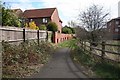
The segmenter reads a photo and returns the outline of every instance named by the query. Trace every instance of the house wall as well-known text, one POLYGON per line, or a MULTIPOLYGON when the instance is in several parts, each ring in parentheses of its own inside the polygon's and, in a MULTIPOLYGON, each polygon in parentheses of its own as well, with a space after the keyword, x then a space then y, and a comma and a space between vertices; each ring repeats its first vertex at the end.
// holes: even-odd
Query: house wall
POLYGON ((120 39, 120 23, 120 19, 114 19, 112 20, 107 23, 107 27, 109 31, 111 34, 112 37, 113 35, 113 39, 120 39), (117 22, 118 20, 119 24, 116 24, 116 20, 117 22), (115 29, 118 29, 118 32, 115 31, 115 29))
POLYGON ((23 11, 20 9, 12 9, 16 16, 20 18, 21 17, 23 16, 23 11))
POLYGON ((39 26, 43 24, 45 25, 49 22, 50 22, 50 18, 48 17, 39 18, 30 18, 25 20, 27 21, 25 21, 26 23, 31 22, 31 20, 32 19, 32 22, 33 20, 37 26, 39 26), (47 19, 48 22, 47 23, 43 23, 43 19, 44 18, 48 18, 47 19))
POLYGON ((107 23, 108 30, 112 33, 114 33, 115 25, 115 20, 112 20, 107 23))
POLYGON ((58 29, 61 34, 62 24, 60 21, 60 20, 57 9, 56 8, 52 16, 51 17, 51 21, 56 23, 58 25, 58 29))

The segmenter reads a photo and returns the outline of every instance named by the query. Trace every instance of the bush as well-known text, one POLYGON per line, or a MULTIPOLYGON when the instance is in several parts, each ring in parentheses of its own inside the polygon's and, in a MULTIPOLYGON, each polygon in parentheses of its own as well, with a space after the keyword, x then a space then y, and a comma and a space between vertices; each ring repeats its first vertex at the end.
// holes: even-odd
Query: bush
POLYGON ((14 14, 12 10, 8 9, 7 9, 4 7, 2 7, 2 25, 5 26, 11 26, 20 27, 20 23, 21 25, 19 18, 14 14))
POLYGON ((75 29, 71 27, 69 27, 71 30, 74 35, 75 33, 75 29))
POLYGON ((48 28, 44 25, 42 25, 38 28, 41 30, 46 30, 48 28))
POLYGON ((18 45, 12 45, 6 42, 2 42, 3 51, 2 58, 3 63, 2 61, 3 68, 2 66, 3 76, 3 78, 9 77, 7 78, 14 77, 23 77, 27 74, 25 73, 30 73, 30 70, 28 66, 29 64, 31 67, 37 64, 43 64, 47 62, 53 50, 53 45, 52 47, 51 43, 45 42, 40 42, 42 43, 38 45, 36 42, 32 41, 33 42, 25 42, 24 44, 24 42, 18 45))
POLYGON ((47 30, 49 31, 53 31, 54 32, 58 31, 58 27, 56 23, 52 22, 49 22, 47 25, 47 30))
POLYGON ((38 25, 37 27, 34 21, 31 22, 28 23, 28 24, 26 23, 25 22, 25 27, 28 28, 32 29, 39 30, 38 25), (29 24, 29 26, 28 25, 29 24))
POLYGON ((63 27, 62 29, 62 33, 68 34, 72 34, 72 30, 71 29, 67 27, 63 27))

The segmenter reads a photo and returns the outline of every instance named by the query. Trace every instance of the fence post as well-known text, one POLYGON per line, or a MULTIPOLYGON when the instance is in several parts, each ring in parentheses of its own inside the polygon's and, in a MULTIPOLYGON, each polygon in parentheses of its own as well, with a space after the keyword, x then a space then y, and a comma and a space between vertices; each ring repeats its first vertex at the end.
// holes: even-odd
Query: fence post
POLYGON ((106 42, 102 41, 102 46, 101 57, 102 61, 103 60, 105 55, 105 43, 106 42))
POLYGON ((25 43, 25 29, 23 29, 23 40, 25 43))
POLYGON ((83 45, 82 48, 83 46, 83 51, 85 51, 85 49, 84 45, 85 45, 83 40, 82 45, 83 45))
POLYGON ((84 51, 86 51, 86 41, 84 41, 84 51))
POLYGON ((38 46, 39 44, 39 30, 37 30, 37 36, 38 46))
POLYGON ((83 48, 83 41, 81 39, 81 48, 83 48))
POLYGON ((92 42, 90 42, 90 55, 92 52, 92 47, 91 49, 92 45, 92 42))
POLYGON ((48 31, 46 31, 46 41, 48 41, 48 31))

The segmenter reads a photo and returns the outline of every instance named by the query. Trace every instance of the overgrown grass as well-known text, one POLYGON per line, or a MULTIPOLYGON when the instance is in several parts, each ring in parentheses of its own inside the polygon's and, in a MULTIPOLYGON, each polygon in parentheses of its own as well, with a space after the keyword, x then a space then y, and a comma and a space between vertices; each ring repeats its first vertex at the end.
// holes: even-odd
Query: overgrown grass
POLYGON ((75 45, 77 44, 77 40, 75 39, 70 39, 72 40, 65 41, 61 43, 58 44, 59 47, 67 47, 72 48, 70 47, 74 48, 78 46, 75 45))
POLYGON ((99 58, 99 60, 95 60, 90 54, 84 51, 79 47, 75 49, 72 51, 72 58, 73 60, 78 62, 90 69, 96 74, 96 77, 103 78, 114 78, 112 79, 116 78, 114 79, 118 78, 116 79, 120 78, 120 65, 119 64, 115 64, 114 62, 114 64, 110 62, 105 61, 105 60, 101 62, 99 58))
POLYGON ((118 78, 119 80, 120 76, 120 66, 117 64, 113 65, 113 64, 106 62, 102 62, 104 63, 96 63, 93 68, 92 68, 94 72, 98 75, 100 75, 97 77, 108 78, 118 78))
POLYGON ((3 51, 2 52, 2 74, 3 76, 1 77, 5 78, 9 78, 24 77, 27 75, 32 73, 35 72, 36 66, 35 68, 31 68, 29 67, 34 67, 35 65, 44 64, 47 62, 51 54, 54 50, 53 45, 52 47, 51 43, 46 42, 42 42, 38 45, 35 41, 30 42, 26 41, 28 42, 22 42, 21 44, 17 45, 10 44, 7 42, 2 42, 3 51))
POLYGON ((86 51, 82 51, 84 50, 82 48, 78 46, 78 42, 79 44, 78 40, 74 39, 71 40, 67 41, 66 41, 62 43, 59 44, 59 46, 64 47, 68 47, 72 49, 71 54, 72 59, 76 62, 81 64, 87 68, 87 69, 91 69, 94 74, 93 76, 95 77, 102 78, 113 78, 111 79, 115 80, 120 78, 120 64, 113 63, 106 61, 105 60, 101 62, 101 59, 96 59, 98 60, 94 59, 95 58, 86 51))

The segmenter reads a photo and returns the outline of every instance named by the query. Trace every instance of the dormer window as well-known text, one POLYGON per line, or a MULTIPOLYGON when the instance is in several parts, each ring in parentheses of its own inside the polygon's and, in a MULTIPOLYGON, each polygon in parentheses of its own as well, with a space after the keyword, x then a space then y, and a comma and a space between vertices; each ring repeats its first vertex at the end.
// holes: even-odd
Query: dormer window
POLYGON ((43 18, 43 23, 47 23, 47 21, 48 23, 47 18, 43 18))

